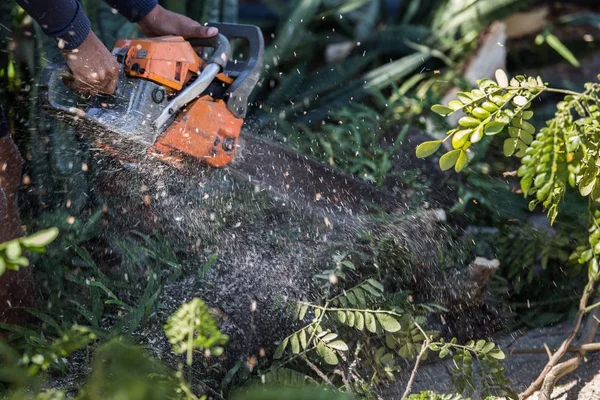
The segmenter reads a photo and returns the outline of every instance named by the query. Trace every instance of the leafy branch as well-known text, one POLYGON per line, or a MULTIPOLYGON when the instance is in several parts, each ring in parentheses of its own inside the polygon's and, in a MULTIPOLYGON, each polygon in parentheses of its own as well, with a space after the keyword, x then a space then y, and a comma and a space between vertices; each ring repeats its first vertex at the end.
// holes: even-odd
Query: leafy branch
MULTIPOLYGON (((446 170, 454 167, 458 173, 468 165, 467 152, 472 144, 481 140, 483 134, 492 136, 508 131, 503 146, 505 157, 515 155, 522 159, 518 173, 522 195, 534 197, 528 205, 532 212, 541 203, 551 224, 555 221, 562 200, 568 187, 577 188, 580 196, 588 198, 588 244, 577 248, 569 258, 587 266, 588 282, 582 294, 575 324, 571 333, 551 358, 537 379, 519 397, 526 398, 542 387, 542 398, 549 398, 557 378, 577 368, 580 358, 576 358, 560 363, 580 328, 584 315, 594 309, 595 305, 588 306, 588 300, 600 276, 600 211, 597 206, 600 201, 600 116, 599 103, 600 83, 587 83, 582 93, 567 90, 547 87, 540 77, 517 76, 509 81, 505 72, 499 69, 496 73, 496 81, 485 79, 477 81, 479 88, 469 92, 459 92, 457 100, 453 100, 447 105, 433 105, 432 111, 442 116, 447 116, 459 111, 467 113, 458 122, 460 128, 449 129, 446 140, 452 138, 452 150, 443 155, 439 162, 441 169, 446 170), (545 92, 563 94, 565 98, 557 104, 554 118, 550 120, 536 134, 536 129, 529 121, 533 116, 532 101, 545 92)), ((425 158, 437 152, 443 140, 424 142, 416 148, 417 157, 425 158)), ((462 361, 467 360, 465 354, 463 349, 462 361)), ((598 321, 592 323, 597 329, 598 321)))
POLYGON ((57 228, 49 228, 23 238, 18 238, 4 243, 0 243, 0 276, 2 276, 6 270, 18 271, 21 267, 25 267, 29 266, 29 259, 25 256, 24 251, 28 251, 38 253, 45 253, 45 247, 55 240, 59 233, 57 228))

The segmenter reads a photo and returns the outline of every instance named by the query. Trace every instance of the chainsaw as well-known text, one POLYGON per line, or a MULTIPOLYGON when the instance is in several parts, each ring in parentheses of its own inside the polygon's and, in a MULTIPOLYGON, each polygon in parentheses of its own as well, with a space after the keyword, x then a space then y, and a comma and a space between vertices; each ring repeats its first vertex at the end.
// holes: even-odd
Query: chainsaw
POLYGON ((73 126, 96 146, 121 160, 135 162, 151 156, 180 169, 197 162, 212 167, 228 167, 234 174, 284 196, 321 204, 350 212, 365 208, 365 201, 390 209, 396 207, 395 197, 378 190, 368 184, 312 158, 298 153, 279 143, 247 131, 239 138, 248 106, 248 98, 258 82, 262 71, 264 41, 260 28, 250 25, 215 23, 210 25, 219 28, 219 35, 210 38, 186 39, 176 36, 117 40, 112 52, 121 66, 115 95, 78 96, 63 83, 71 75, 66 65, 49 65, 43 70, 39 93, 40 102, 44 110, 73 126), (232 57, 232 40, 243 42, 248 54, 239 59, 232 57), (243 150, 242 156, 233 157, 239 147, 243 150))

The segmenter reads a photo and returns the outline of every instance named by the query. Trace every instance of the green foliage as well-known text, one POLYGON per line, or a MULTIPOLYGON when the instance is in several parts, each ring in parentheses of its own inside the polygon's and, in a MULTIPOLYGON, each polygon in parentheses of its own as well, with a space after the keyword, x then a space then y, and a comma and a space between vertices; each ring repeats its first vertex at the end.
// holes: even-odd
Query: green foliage
POLYGON ((464 399, 461 395, 457 394, 438 394, 434 392, 428 391, 424 391, 417 394, 413 394, 408 397, 407 400, 471 400, 469 399, 464 399))
POLYGON ((64 373, 68 370, 63 360, 76 351, 82 349, 95 340, 97 336, 87 328, 80 326, 74 325, 65 331, 60 336, 50 343, 45 342, 45 338, 41 337, 29 337, 29 346, 26 347, 23 356, 21 357, 20 364, 27 367, 29 376, 35 375, 40 371, 46 371, 53 366, 64 373))
POLYGON ((278 400, 283 399, 306 400, 350 400, 350 396, 347 394, 338 392, 330 389, 305 387, 300 389, 296 388, 280 387, 282 388, 272 387, 268 387, 264 388, 255 388, 248 390, 242 390, 232 396, 231 400, 278 400))
POLYGON ((414 74, 423 64, 431 61, 434 70, 439 65, 454 65, 461 62, 473 48, 480 31, 493 21, 525 5, 523 1, 509 0, 487 4, 467 4, 442 1, 436 2, 434 8, 429 2, 411 1, 402 5, 408 9, 398 16, 387 15, 384 8, 376 0, 357 0, 352 2, 303 0, 278 9, 279 14, 285 17, 274 35, 274 39, 266 49, 264 82, 254 96, 266 105, 266 109, 285 123, 299 122, 315 125, 325 121, 336 123, 335 112, 347 106, 377 95, 378 90, 386 89, 404 78, 411 88, 420 83, 419 95, 433 87, 440 77, 434 77, 433 72, 414 74), (321 53, 347 42, 348 52, 330 64, 323 67, 321 53), (448 15, 452 15, 452 24, 447 23, 448 15))
POLYGON ((504 152, 506 156, 515 155, 521 159, 522 165, 518 172, 521 179, 521 188, 525 196, 536 196, 530 203, 531 210, 541 203, 548 213, 551 223, 556 219, 559 204, 564 196, 567 185, 578 188, 582 196, 594 195, 593 191, 596 186, 595 139, 597 120, 599 114, 596 95, 600 89, 597 84, 588 84, 584 93, 569 92, 562 102, 558 103, 555 118, 551 120, 535 136, 535 127, 527 121, 533 117, 533 112, 529 110, 532 101, 546 91, 561 91, 548 88, 540 78, 517 76, 509 81, 505 73, 499 69, 496 74, 497 82, 487 79, 478 81, 479 88, 469 92, 458 92, 458 99, 450 102, 447 110, 436 106, 433 110, 444 116, 463 110, 467 115, 458 120, 461 127, 449 130, 447 139, 452 138, 452 146, 462 153, 481 139, 483 134, 496 135, 507 130, 508 136, 504 141, 504 152))
POLYGON ((392 295, 381 282, 373 278, 365 278, 360 265, 361 258, 357 255, 342 252, 333 256, 333 267, 314 276, 316 280, 324 283, 321 287, 323 295, 320 303, 302 301, 297 303, 293 315, 295 320, 304 323, 301 327, 283 339, 274 351, 273 359, 278 361, 263 375, 283 374, 291 384, 311 380, 322 381, 325 374, 329 382, 344 390, 359 393, 373 391, 373 385, 387 381, 394 381, 403 361, 426 359, 428 351, 438 351, 444 357, 451 353, 456 359, 460 356, 476 358, 481 365, 487 368, 475 377, 466 363, 456 366, 455 373, 457 391, 468 393, 469 389, 464 382, 477 382, 489 393, 505 395, 511 393, 499 361, 505 354, 492 343, 481 341, 458 345, 455 338, 450 342, 434 341, 438 333, 422 329, 427 320, 421 313, 430 313, 436 308, 411 304, 408 300, 408 296, 392 295), (360 365, 360 373, 351 373, 340 381, 335 371, 353 369, 352 365, 360 365), (316 367, 320 369, 320 374, 313 376, 316 367), (356 277, 363 277, 363 280, 355 281, 356 277), (287 371, 293 367, 294 375, 287 371), (307 363, 310 369, 303 367, 307 363), (369 376, 363 380, 360 376, 369 376))
POLYGON ((456 389, 461 394, 466 393, 471 395, 475 392, 476 388, 473 365, 474 359, 478 361, 479 367, 477 371, 482 388, 482 393, 486 396, 507 396, 510 398, 517 398, 516 394, 512 391, 508 385, 508 381, 504 374, 504 367, 498 362, 506 357, 503 351, 493 343, 484 340, 470 341, 464 345, 457 344, 455 340, 447 342, 442 339, 438 342, 433 342, 428 344, 428 348, 433 351, 439 352, 439 358, 444 358, 449 356, 453 359, 452 372, 454 380, 453 382, 456 389))
POLYGON ((544 43, 546 43, 566 60, 572 65, 576 67, 580 67, 580 63, 570 50, 554 35, 547 30, 546 29, 543 33, 538 35, 535 40, 536 45, 541 45, 544 43))
POLYGON ((92 367, 92 373, 87 383, 82 387, 80 399, 85 400, 126 398, 131 399, 160 399, 175 398, 179 387, 173 373, 169 371, 161 364, 147 355, 143 349, 125 344, 120 340, 113 340, 104 345, 97 350, 92 367))
POLYGON ((203 350, 207 356, 220 356, 223 352, 222 346, 229 340, 228 336, 221 333, 218 328, 215 319, 211 314, 207 306, 198 298, 194 298, 193 300, 180 306, 174 314, 170 316, 164 328, 167 337, 172 346, 174 352, 178 354, 187 354, 186 360, 189 367, 193 364, 193 350, 203 350))
POLYGON ((46 247, 56 239, 58 235, 58 228, 50 228, 23 238, 18 238, 4 243, 0 243, 0 276, 2 276, 6 270, 18 271, 21 267, 25 267, 29 266, 29 259, 25 256, 24 251, 28 251, 38 253, 44 253, 46 247))
POLYGON ((330 164, 380 186, 386 178, 390 176, 392 155, 397 154, 409 126, 402 128, 395 126, 396 122, 392 116, 393 107, 384 108, 382 112, 372 107, 358 104, 351 107, 344 108, 332 114, 332 119, 337 122, 324 124, 317 131, 306 125, 301 125, 302 134, 293 136, 295 146, 304 152, 314 155, 330 164), (386 137, 394 130, 400 131, 394 137, 386 137))

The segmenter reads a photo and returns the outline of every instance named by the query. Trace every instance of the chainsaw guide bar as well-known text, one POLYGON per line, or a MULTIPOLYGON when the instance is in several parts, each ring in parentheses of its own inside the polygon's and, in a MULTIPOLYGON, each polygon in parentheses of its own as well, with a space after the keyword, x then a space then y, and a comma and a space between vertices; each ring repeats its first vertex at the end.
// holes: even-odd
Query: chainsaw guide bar
POLYGON ((179 168, 197 167, 198 162, 215 167, 227 167, 233 174, 284 197, 323 209, 326 213, 349 214, 366 212, 370 205, 388 211, 397 210, 398 204, 394 196, 352 176, 299 153, 279 143, 245 131, 240 135, 248 104, 248 98, 258 81, 261 73, 264 44, 261 31, 256 26, 233 24, 211 24, 219 29, 219 35, 211 38, 187 40, 177 37, 118 40, 112 52, 121 66, 115 95, 99 95, 84 98, 73 93, 62 81, 71 74, 65 65, 50 65, 43 71, 39 94, 42 107, 57 118, 71 125, 95 145, 118 159, 129 162, 140 162, 151 156, 179 168), (232 59, 230 41, 234 39, 242 39, 249 54, 242 60, 232 59), (203 48, 201 55, 196 52, 199 47, 203 48), (214 49, 210 56, 206 48, 214 49))

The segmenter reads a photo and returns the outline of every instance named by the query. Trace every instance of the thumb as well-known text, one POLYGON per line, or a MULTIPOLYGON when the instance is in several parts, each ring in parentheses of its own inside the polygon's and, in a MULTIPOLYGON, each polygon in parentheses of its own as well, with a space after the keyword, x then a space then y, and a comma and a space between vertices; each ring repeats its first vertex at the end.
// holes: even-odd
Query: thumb
POLYGON ((218 34, 218 29, 214 27, 210 27, 201 25, 202 24, 196 23, 198 24, 191 29, 190 30, 190 37, 205 38, 212 37, 218 34))

